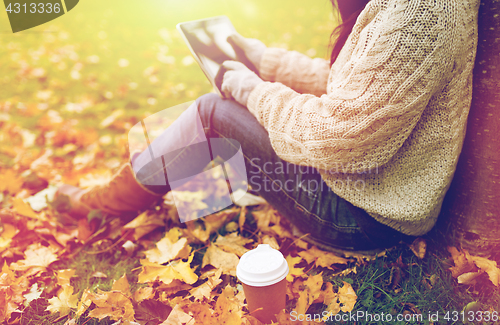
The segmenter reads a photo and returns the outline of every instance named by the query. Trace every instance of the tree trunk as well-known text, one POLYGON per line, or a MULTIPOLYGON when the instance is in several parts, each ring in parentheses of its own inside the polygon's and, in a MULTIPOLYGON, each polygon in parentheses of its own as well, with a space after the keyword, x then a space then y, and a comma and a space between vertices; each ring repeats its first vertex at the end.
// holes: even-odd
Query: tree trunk
POLYGON ((476 255, 491 256, 496 259, 500 259, 500 122, 500 0, 482 0, 479 12, 479 36, 478 47, 474 70, 473 91, 472 105, 470 110, 464 146, 460 157, 454 178, 444 202, 440 218, 444 219, 454 227, 461 246, 476 255))

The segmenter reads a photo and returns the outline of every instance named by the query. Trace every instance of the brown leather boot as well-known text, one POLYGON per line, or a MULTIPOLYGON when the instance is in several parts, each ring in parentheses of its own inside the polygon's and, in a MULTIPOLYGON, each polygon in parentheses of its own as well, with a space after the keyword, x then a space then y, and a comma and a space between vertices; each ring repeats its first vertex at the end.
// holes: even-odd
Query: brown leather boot
POLYGON ((59 188, 56 195, 67 195, 70 199, 72 207, 68 213, 73 216, 81 218, 86 217, 91 210, 97 209, 112 215, 120 215, 129 212, 133 212, 147 208, 154 202, 164 195, 157 194, 148 190, 136 181, 131 165, 128 162, 121 167, 108 184, 93 187, 85 190, 80 188, 68 185, 64 185, 59 188))

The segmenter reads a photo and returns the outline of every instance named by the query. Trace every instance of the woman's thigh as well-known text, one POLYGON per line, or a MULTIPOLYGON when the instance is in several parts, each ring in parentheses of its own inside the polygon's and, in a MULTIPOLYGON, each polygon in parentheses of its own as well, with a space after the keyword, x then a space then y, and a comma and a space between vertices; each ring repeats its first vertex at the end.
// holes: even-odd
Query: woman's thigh
MULTIPOLYGON (((297 227, 303 233, 308 233, 316 242, 333 247, 345 249, 366 250, 393 244, 394 240, 387 242, 388 237, 375 238, 367 234, 367 230, 358 225, 372 218, 362 210, 353 206, 349 203, 332 192, 315 169, 310 167, 294 165, 279 158, 273 149, 267 132, 246 108, 231 100, 225 100, 214 94, 208 94, 197 99, 199 113, 208 138, 218 138, 227 139, 227 146, 234 149, 227 149, 228 158, 240 148, 244 158, 248 182, 252 189, 256 191, 297 227)), ((396 231, 373 220, 377 226, 388 234, 395 235, 396 231)))

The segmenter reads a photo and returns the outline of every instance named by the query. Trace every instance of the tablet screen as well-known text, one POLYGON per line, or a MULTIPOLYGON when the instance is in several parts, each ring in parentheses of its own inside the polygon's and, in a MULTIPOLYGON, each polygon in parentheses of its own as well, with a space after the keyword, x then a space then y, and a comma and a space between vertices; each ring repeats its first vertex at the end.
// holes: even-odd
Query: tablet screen
POLYGON ((232 46, 227 41, 228 36, 236 32, 228 17, 223 16, 208 19, 189 22, 179 24, 178 27, 181 31, 189 44, 193 53, 197 57, 212 83, 222 63, 227 60, 235 60, 236 54, 232 46))

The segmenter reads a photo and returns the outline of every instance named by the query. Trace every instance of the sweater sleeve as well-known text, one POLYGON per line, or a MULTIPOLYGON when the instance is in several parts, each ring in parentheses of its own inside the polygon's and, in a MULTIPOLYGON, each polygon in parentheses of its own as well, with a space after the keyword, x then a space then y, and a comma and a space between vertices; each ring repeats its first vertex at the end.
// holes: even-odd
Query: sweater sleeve
POLYGON ((320 58, 311 58, 305 55, 295 51, 288 51, 284 49, 276 48, 268 48, 264 53, 260 65, 260 73, 262 78, 267 81, 275 82, 279 82, 291 88, 300 93, 307 93, 319 96, 326 93, 327 82, 330 71, 330 65, 328 61, 320 58))
MULTIPOLYGON (((274 149, 280 158, 295 164, 311 166, 325 170, 337 168, 340 164, 352 173, 358 170, 371 170, 388 162, 409 137, 432 96, 443 87, 452 70, 455 33, 452 19, 448 19, 444 11, 433 10, 432 6, 422 6, 415 10, 406 10, 400 6, 381 17, 360 17, 348 40, 332 69, 328 86, 328 93, 319 97, 311 94, 301 94, 281 82, 265 82, 256 87, 249 96, 248 108, 268 132, 274 149), (371 23, 361 24, 369 19, 371 23)), ((400 0, 399 4, 408 3, 400 0)))

